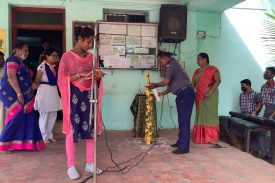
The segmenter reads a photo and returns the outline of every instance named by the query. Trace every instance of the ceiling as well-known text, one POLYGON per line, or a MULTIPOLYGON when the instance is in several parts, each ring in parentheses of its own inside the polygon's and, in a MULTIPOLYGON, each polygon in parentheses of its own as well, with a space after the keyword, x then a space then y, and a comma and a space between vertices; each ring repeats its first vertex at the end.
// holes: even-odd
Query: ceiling
POLYGON ((227 9, 231 8, 236 5, 246 0, 180 0, 182 4, 188 4, 189 9, 193 10, 202 11, 218 12, 223 11, 227 9))
POLYGON ((188 9, 191 10, 195 11, 214 12, 220 12, 230 8, 246 0, 54 0, 56 1, 60 1, 75 2, 80 1, 85 2, 90 1, 108 4, 119 4, 123 6, 124 5, 133 5, 158 6, 161 4, 177 4, 188 5, 188 9))
MULTIPOLYGON (((220 12, 230 8, 246 0, 128 0, 128 2, 140 3, 155 4, 181 4, 185 5, 187 4, 189 9, 191 10, 198 11, 217 12, 220 12)), ((112 0, 115 1, 117 0, 112 0)))

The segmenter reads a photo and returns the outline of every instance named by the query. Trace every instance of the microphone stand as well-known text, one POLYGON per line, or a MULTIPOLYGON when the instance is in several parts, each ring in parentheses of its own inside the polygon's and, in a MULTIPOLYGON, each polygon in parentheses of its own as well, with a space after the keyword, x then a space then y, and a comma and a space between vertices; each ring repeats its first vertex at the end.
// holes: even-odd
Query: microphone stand
POLYGON ((97 144, 97 105, 98 101, 97 88, 95 77, 94 71, 95 73, 96 51, 97 33, 97 24, 95 24, 95 29, 93 53, 92 72, 92 76, 91 91, 90 110, 90 117, 89 121, 90 127, 92 124, 92 114, 94 111, 94 117, 93 121, 94 127, 94 131, 92 135, 94 140, 94 152, 93 175, 93 183, 96 183, 97 173, 97 148, 96 150, 97 144))

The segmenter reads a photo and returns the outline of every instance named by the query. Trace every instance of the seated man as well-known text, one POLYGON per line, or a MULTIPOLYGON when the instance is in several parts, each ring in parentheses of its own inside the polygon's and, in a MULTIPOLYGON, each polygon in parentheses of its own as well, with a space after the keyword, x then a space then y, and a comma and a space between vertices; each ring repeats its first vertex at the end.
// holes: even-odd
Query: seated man
MULTIPOLYGON (((254 116, 258 115, 262 108, 262 106, 265 106, 265 109, 263 117, 266 118, 270 118, 271 116, 274 120, 273 113, 275 110, 275 80, 274 82, 275 68, 273 67, 267 67, 263 76, 266 81, 267 79, 267 82, 266 83, 262 85, 261 90, 260 97, 261 95, 261 101, 258 103, 256 108, 255 111, 253 111, 252 115, 254 116)), ((265 134, 264 132, 260 132, 258 133, 257 134, 257 141, 256 141, 260 147, 261 153, 261 157, 265 159, 268 157, 266 145, 266 141, 265 134)))
MULTIPOLYGON (((255 92, 251 87, 251 82, 249 79, 245 79, 240 82, 241 86, 241 90, 244 91, 240 94, 239 101, 239 102, 241 113, 250 114, 252 114, 255 110, 257 105, 260 101, 260 97, 259 93, 255 92)), ((251 154, 254 155, 258 155, 258 153, 259 147, 257 147, 257 143, 255 143, 256 139, 255 140, 255 135, 253 132, 251 135, 251 154)))
POLYGON ((252 114, 253 111, 255 111, 257 105, 260 101, 260 97, 259 93, 255 92, 251 87, 251 82, 249 79, 245 79, 240 82, 241 84, 241 90, 244 91, 240 94, 239 101, 239 102, 241 113, 252 114))

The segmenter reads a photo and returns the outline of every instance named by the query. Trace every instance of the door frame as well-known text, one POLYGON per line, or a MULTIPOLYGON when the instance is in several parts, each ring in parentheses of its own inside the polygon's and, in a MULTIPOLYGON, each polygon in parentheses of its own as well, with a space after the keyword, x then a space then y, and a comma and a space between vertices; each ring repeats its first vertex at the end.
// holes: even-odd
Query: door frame
POLYGON ((17 31, 18 29, 31 30, 55 30, 62 31, 62 42, 63 52, 67 51, 66 50, 66 28, 65 9, 55 8, 50 8, 32 7, 12 7, 12 45, 14 46, 16 45, 17 37, 17 31), (62 13, 63 19, 63 25, 49 25, 29 24, 17 24, 16 21, 16 12, 35 12, 54 13, 62 13))

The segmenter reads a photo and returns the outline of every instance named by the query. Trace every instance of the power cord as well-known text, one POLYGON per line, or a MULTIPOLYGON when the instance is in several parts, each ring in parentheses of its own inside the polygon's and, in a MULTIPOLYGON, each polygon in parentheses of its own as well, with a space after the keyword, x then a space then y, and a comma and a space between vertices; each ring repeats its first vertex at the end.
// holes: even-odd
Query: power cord
POLYGON ((174 48, 173 55, 176 55, 176 53, 175 53, 177 48, 177 44, 179 43, 176 43, 174 48))
MULTIPOLYGON (((162 127, 162 122, 163 112, 164 100, 164 96, 162 99, 161 105, 161 109, 160 118, 158 122, 158 129, 159 131, 162 127)), ((164 89, 163 90, 164 92, 164 89)))
POLYGON ((106 146, 110 154, 111 160, 121 173, 124 174, 123 169, 125 168, 121 169, 118 164, 114 161, 112 152, 109 146, 107 138, 107 135, 104 123, 103 122, 104 132, 106 146))
MULTIPOLYGON (((145 159, 145 158, 148 154, 157 144, 154 144, 149 147, 146 151, 139 154, 138 155, 131 158, 127 160, 120 163, 116 163, 113 159, 113 154, 110 147, 109 147, 107 135, 104 123, 103 122, 104 132, 106 147, 108 148, 112 162, 116 165, 112 167, 108 167, 105 169, 103 171, 100 175, 101 175, 107 172, 120 172, 124 175, 128 173, 131 169, 135 167, 145 159), (143 157, 133 165, 127 165, 122 168, 120 166, 131 161, 132 160, 139 158, 139 157, 143 157), (109 169, 113 169, 116 168, 116 170, 111 170, 109 169), (129 168, 128 169, 128 170, 125 169, 129 168), (127 171, 124 171, 125 170, 127 171)), ((86 182, 94 176, 92 175, 90 175, 90 176, 81 181, 80 183, 84 183, 86 182)))
POLYGON ((169 114, 171 119, 175 129, 176 127, 177 129, 177 127, 172 116, 172 110, 173 106, 171 104, 170 106, 170 101, 168 96, 167 94, 168 106, 169 104, 170 113, 169 114))

